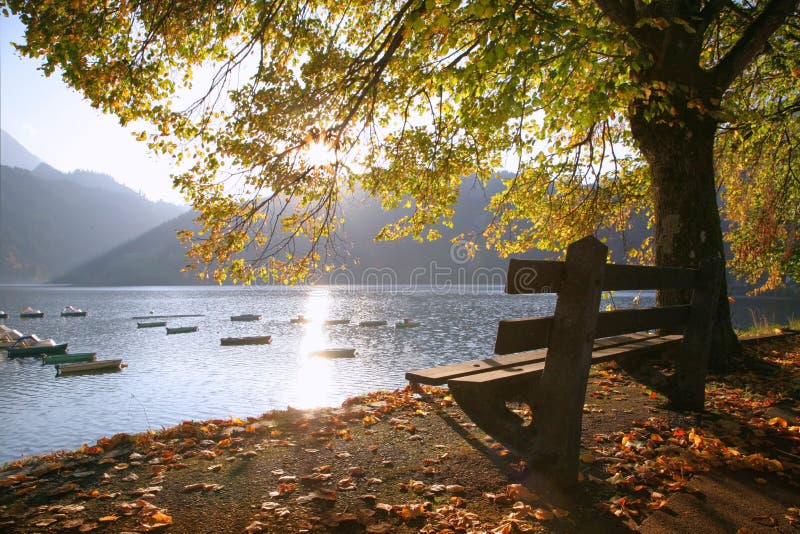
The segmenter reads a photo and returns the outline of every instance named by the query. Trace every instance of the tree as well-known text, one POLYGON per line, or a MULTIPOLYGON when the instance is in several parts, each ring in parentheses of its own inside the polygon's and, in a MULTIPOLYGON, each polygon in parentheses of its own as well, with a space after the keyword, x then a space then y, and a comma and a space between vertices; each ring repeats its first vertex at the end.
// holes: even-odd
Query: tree
MULTIPOLYGON (((294 282, 325 262, 325 251, 338 224, 337 200, 347 191, 359 185, 390 208, 406 203, 414 212, 383 229, 379 238, 440 236, 435 225, 448 223, 463 175, 473 173, 486 182, 510 153, 516 160, 516 173, 491 203, 496 218, 484 234, 488 245, 507 255, 535 246, 557 249, 605 224, 623 231, 634 214, 652 217, 655 235, 633 257, 661 265, 694 266, 704 256, 725 254, 716 192, 727 198, 735 266, 753 280, 766 273, 765 288, 778 284, 782 273, 798 276, 796 155, 798 111, 798 0, 650 0, 600 0, 581 2, 405 0, 337 2, 332 0, 225 2, 171 0, 162 2, 34 1, 4 1, 28 28, 20 54, 43 58, 47 74, 60 70, 64 79, 98 107, 127 123, 143 119, 154 126, 139 137, 191 168, 174 181, 201 214, 203 232, 181 237, 194 243, 189 255, 201 262, 218 261, 215 277, 247 281, 259 276, 294 282), (213 70, 197 99, 188 104, 185 94, 195 69, 213 70), (299 253, 295 246, 298 235, 309 239, 299 253), (251 246, 260 252, 243 258, 242 253, 251 246), (330 162, 318 157, 331 150, 330 162)), ((716 365, 723 365, 736 346, 723 289, 715 343, 716 365)), ((660 303, 684 301, 687 294, 659 294, 660 303)))

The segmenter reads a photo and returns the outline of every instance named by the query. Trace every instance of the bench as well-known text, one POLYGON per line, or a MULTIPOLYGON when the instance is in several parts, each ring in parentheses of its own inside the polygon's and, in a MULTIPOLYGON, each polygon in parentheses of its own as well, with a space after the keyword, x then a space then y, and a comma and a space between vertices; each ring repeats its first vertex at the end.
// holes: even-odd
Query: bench
POLYGON ((509 266, 505 292, 513 294, 558 293, 554 316, 503 320, 499 324, 495 347, 496 357, 407 372, 406 379, 413 385, 447 385, 453 398, 477 426, 511 450, 567 481, 577 480, 582 415, 590 366, 596 363, 664 352, 671 348, 675 358, 675 369, 671 375, 663 377, 670 403, 675 409, 703 410, 712 326, 722 268, 721 260, 703 260, 698 269, 653 267, 606 264, 608 248, 590 235, 570 245, 564 262, 511 259, 509 266), (599 312, 602 291, 652 289, 692 290, 691 304, 599 312), (507 404, 524 403, 532 409, 533 422, 527 425, 507 404))

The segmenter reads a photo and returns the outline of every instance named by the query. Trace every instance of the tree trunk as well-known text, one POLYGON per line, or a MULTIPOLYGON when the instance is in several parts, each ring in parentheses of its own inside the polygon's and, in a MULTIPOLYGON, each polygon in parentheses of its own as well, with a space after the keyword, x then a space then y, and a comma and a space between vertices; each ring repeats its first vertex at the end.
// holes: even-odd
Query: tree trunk
MULTIPOLYGON (((655 213, 655 259, 658 266, 697 267, 700 260, 706 257, 725 257, 715 182, 713 147, 717 124, 714 120, 687 107, 677 116, 652 117, 653 111, 643 104, 634 105, 631 114, 631 131, 651 169, 653 202, 655 213)), ((726 280, 723 272, 711 348, 710 365, 712 370, 724 372, 740 357, 741 349, 731 323, 726 280)), ((659 291, 657 298, 658 305, 687 304, 691 295, 687 291, 659 291)))

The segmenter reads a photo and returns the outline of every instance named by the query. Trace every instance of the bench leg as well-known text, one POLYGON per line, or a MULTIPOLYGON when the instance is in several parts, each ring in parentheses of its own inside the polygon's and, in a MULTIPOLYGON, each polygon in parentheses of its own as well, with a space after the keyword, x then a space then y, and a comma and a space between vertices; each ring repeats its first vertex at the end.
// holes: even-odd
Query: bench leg
POLYGON ((488 388, 484 386, 476 386, 455 382, 448 384, 451 394, 461 408, 476 425, 489 435, 517 454, 525 456, 529 454, 534 441, 535 433, 535 425, 525 425, 523 419, 507 407, 506 402, 522 402, 528 404, 535 411, 532 400, 527 395, 536 388, 534 382, 538 382, 538 376, 532 377, 523 385, 516 387, 507 386, 495 388, 488 388))

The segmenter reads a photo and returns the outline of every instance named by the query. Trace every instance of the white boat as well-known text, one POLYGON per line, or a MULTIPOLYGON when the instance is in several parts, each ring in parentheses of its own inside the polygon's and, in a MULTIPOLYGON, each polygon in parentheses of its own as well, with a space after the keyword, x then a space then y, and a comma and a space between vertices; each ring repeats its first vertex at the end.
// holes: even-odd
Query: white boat
POLYGON ((83 317, 87 316, 87 312, 75 307, 70 305, 63 308, 61 312, 61 317, 83 317))
POLYGON ((395 323, 395 328, 408 328, 417 327, 421 325, 421 323, 408 318, 405 318, 395 323))
POLYGON ((7 327, 4 325, 0 325, 0 349, 6 348, 12 345, 19 339, 25 336, 24 334, 14 329, 7 327))
POLYGON ((40 310, 30 307, 26 307, 21 310, 20 315, 21 318, 40 318, 44 317, 44 313, 40 310))
POLYGON ((372 320, 368 321, 361 321, 358 326, 365 327, 371 327, 384 326, 388 324, 388 322, 384 320, 372 320))
POLYGON ((355 358, 356 348, 327 348, 309 352, 309 355, 312 356, 330 358, 355 358))
POLYGON ((248 321, 257 321, 261 320, 262 316, 255 314, 243 314, 241 315, 231 316, 230 319, 232 321, 241 321, 239 322, 248 321))

